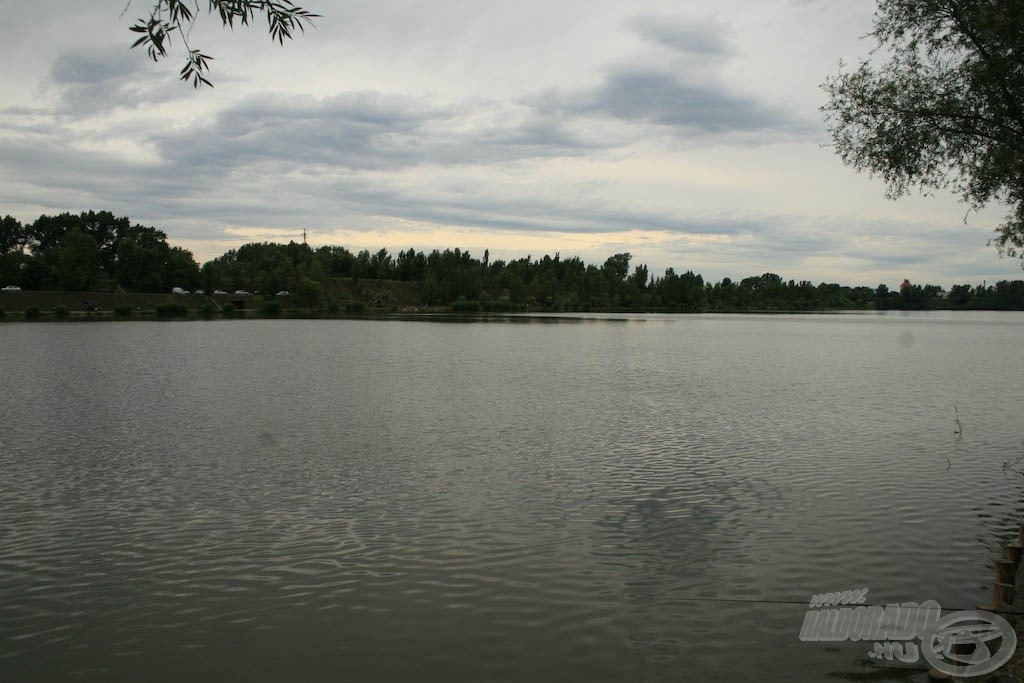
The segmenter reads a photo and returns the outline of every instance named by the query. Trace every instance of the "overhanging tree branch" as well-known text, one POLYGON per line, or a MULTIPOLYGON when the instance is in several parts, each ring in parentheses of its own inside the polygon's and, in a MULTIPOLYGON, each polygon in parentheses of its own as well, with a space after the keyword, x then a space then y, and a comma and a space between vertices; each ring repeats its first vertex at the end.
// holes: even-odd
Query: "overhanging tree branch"
POLYGON ((1024 61, 1024 4, 1017 0, 880 0, 872 36, 878 43, 871 55, 886 55, 886 61, 877 72, 868 61, 855 70, 828 79, 823 86, 830 99, 822 109, 838 156, 856 170, 882 175, 888 186, 888 196, 898 197, 915 185, 924 190, 952 187, 976 210, 995 200, 1007 204, 1011 211, 993 241, 1002 254, 1024 257, 1024 61))
MULTIPOLYGON (((145 47, 150 60, 157 61, 167 57, 172 40, 172 34, 178 33, 187 52, 186 63, 179 73, 180 80, 189 81, 197 88, 202 84, 212 87, 212 82, 204 75, 209 73, 209 63, 213 58, 197 49, 192 49, 188 44, 186 27, 191 28, 201 10, 198 0, 158 0, 153 6, 148 18, 140 18, 129 30, 140 35, 131 47, 145 47)), ((236 24, 247 27, 257 15, 265 15, 268 22, 268 32, 272 39, 280 45, 287 39, 292 39, 297 31, 304 32, 307 25, 312 26, 313 20, 319 16, 296 5, 290 0, 208 0, 208 14, 216 13, 224 26, 232 30, 236 24)))

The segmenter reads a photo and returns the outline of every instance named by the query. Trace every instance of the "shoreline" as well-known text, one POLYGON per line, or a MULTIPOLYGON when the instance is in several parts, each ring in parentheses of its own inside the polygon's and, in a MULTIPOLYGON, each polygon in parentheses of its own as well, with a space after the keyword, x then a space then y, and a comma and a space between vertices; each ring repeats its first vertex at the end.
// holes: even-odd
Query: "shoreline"
POLYGON ((670 317, 704 315, 734 316, 747 315, 789 317, 831 316, 838 315, 880 316, 931 313, 1012 313, 1021 311, 990 309, 974 309, 965 311, 954 309, 921 311, 842 309, 805 311, 801 310, 721 310, 685 311, 650 310, 645 311, 594 309, 588 311, 572 310, 563 311, 543 310, 513 311, 482 311, 462 312, 449 308, 436 307, 422 310, 380 310, 372 309, 361 312, 328 311, 321 309, 293 309, 270 312, 259 309, 242 309, 227 315, 217 310, 207 313, 197 310, 188 310, 183 313, 163 314, 154 309, 144 310, 133 310, 128 314, 118 314, 111 310, 86 311, 80 310, 40 310, 34 314, 30 310, 16 311, 4 311, 0 316, 0 324, 33 323, 187 322, 278 320, 423 320, 470 321, 530 319, 551 320, 591 320, 624 321, 637 319, 641 316, 661 315, 670 317), (608 317, 588 317, 592 315, 608 317))

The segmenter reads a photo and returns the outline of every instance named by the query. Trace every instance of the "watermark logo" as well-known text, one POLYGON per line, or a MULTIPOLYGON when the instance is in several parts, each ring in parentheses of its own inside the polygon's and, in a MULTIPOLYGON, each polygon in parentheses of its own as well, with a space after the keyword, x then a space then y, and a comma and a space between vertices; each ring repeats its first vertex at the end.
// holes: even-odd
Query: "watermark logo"
POLYGON ((1007 621, 998 615, 983 611, 960 611, 954 612, 939 620, 922 641, 922 648, 925 659, 936 669, 953 676, 964 677, 979 676, 993 671, 1008 661, 1015 649, 1017 642, 1015 631, 1007 621), (995 653, 990 649, 996 644, 995 653))
POLYGON ((922 656, 934 669, 954 676, 965 677, 978 676, 995 670, 1009 659, 1016 646, 1016 634, 1008 622, 998 615, 982 611, 957 611, 942 618, 940 605, 932 600, 921 603, 910 602, 882 605, 865 605, 868 588, 815 595, 810 599, 799 637, 804 642, 841 641, 845 640, 874 642, 868 654, 870 658, 907 663, 918 662, 922 656))

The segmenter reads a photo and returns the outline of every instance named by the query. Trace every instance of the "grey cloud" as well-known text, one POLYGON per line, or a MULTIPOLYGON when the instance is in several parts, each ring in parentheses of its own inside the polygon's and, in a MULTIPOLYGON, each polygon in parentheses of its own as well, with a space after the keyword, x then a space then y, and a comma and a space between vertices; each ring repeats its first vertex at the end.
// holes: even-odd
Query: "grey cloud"
POLYGON ((199 129, 158 135, 154 139, 164 158, 172 164, 213 172, 252 162, 271 161, 285 165, 308 166, 324 165, 352 170, 383 170, 427 164, 476 164, 581 154, 595 146, 573 134, 560 120, 542 118, 532 110, 522 110, 512 123, 474 122, 476 115, 487 113, 487 104, 469 103, 439 106, 424 99, 371 92, 346 93, 322 100, 263 97, 245 100, 222 111, 210 125, 199 129))
POLYGON ((691 218, 628 206, 611 206, 601 203, 599 186, 574 186, 563 199, 532 196, 493 185, 464 191, 433 182, 422 188, 404 188, 401 181, 380 174, 327 169, 290 174, 271 173, 273 185, 267 185, 267 163, 238 166, 212 186, 207 176, 175 165, 130 163, 109 154, 72 150, 71 139, 54 137, 45 145, 0 140, 0 154, 18 169, 18 176, 0 174, 0 202, 19 202, 32 195, 40 205, 49 203, 48 196, 70 204, 60 210, 71 210, 80 205, 107 208, 141 221, 158 223, 198 215, 213 223, 274 226, 331 225, 333 215, 384 216, 463 227, 488 228, 532 232, 592 233, 644 229, 693 234, 733 234, 757 232, 762 228, 754 220, 719 218, 691 218))
POLYGON ((20 139, 4 136, 0 129, 0 156, 8 162, 0 170, 0 202, 15 203, 25 200, 25 191, 51 197, 47 204, 55 201, 70 211, 82 202, 90 208, 101 206, 117 212, 174 197, 178 203, 201 188, 194 177, 184 173, 168 173, 164 166, 127 161, 113 154, 75 148, 76 137, 56 131, 47 136, 20 139))
POLYGON ((545 106, 579 114, 605 115, 624 121, 668 126, 685 135, 700 134, 799 134, 816 132, 816 128, 782 109, 734 92, 720 84, 690 82, 675 74, 663 70, 619 68, 610 72, 599 86, 591 90, 571 95, 548 95, 541 101, 545 106))
POLYGON ((726 27, 717 21, 705 19, 700 20, 669 16, 653 15, 640 15, 630 20, 627 25, 646 39, 681 54, 706 59, 721 59, 734 55, 734 50, 730 42, 726 37, 726 27))
MULTIPOLYGON (((175 96, 167 87, 169 82, 165 72, 156 77, 148 67, 141 54, 128 54, 125 48, 94 48, 67 51, 58 56, 50 71, 48 85, 60 94, 59 113, 72 116, 91 116, 118 108, 135 108, 143 104, 161 101, 175 96)), ((174 81, 174 86, 182 87, 174 81)))
POLYGON ((139 70, 136 63, 126 59, 123 51, 74 50, 61 54, 54 63, 51 72, 51 79, 58 84, 95 84, 123 78, 126 73, 139 70))
MULTIPOLYGON (((742 277, 767 271, 777 272, 785 277, 854 281, 824 272, 819 275, 800 264, 805 257, 841 255, 858 263, 865 272, 883 269, 912 274, 920 269, 922 251, 933 254, 933 263, 944 263, 943 254, 957 253, 955 228, 894 221, 852 221, 754 213, 742 214, 691 215, 649 209, 641 205, 603 202, 601 185, 566 181, 564 191, 550 196, 530 196, 527 191, 510 191, 497 181, 461 191, 446 186, 442 177, 413 189, 387 174, 335 171, 268 175, 266 163, 239 166, 213 186, 205 176, 177 166, 126 161, 114 154, 74 149, 74 137, 55 135, 46 139, 16 140, 0 138, 0 157, 8 161, 0 175, 0 202, 8 206, 33 204, 48 212, 107 209, 168 231, 172 239, 224 239, 213 227, 223 225, 329 229, 343 217, 349 226, 358 226, 359 216, 384 216, 462 227, 550 233, 608 233, 634 229, 659 230, 669 234, 656 249, 675 248, 678 252, 645 261, 657 272, 665 266, 694 268, 709 278, 742 277), (894 237, 899 251, 858 246, 862 237, 894 237), (719 243, 686 240, 685 235, 737 235, 725 248, 719 243), (931 238, 936 243, 923 251, 915 234, 931 238)), ((942 268, 961 280, 976 265, 966 260, 942 268)), ((31 221, 36 214, 20 216, 31 221)))
POLYGON ((511 192, 482 191, 445 196, 440 193, 411 192, 398 187, 372 183, 367 178, 341 177, 319 189, 321 194, 326 193, 345 197, 346 209, 369 215, 378 215, 464 227, 488 228, 523 232, 604 233, 632 230, 655 230, 680 234, 725 235, 747 234, 761 232, 766 225, 755 219, 730 217, 689 217, 646 210, 631 206, 608 206, 594 198, 600 195, 601 188, 595 185, 582 192, 577 186, 562 199, 555 200, 511 192))

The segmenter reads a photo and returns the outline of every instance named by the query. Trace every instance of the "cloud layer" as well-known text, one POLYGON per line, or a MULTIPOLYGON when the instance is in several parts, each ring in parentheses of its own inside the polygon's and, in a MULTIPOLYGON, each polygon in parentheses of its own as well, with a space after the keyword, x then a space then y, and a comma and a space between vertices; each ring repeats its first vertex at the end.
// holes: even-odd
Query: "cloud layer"
POLYGON ((513 12, 440 0, 428 10, 416 3, 347 3, 344 8, 324 8, 316 30, 279 49, 256 31, 230 34, 204 23, 191 40, 215 55, 214 90, 195 91, 176 80, 176 60, 155 65, 126 47, 132 41, 120 6, 75 6, 44 0, 32 11, 12 11, 0 33, 0 54, 15 68, 0 103, 0 210, 27 221, 44 212, 108 209, 157 226, 205 260, 248 239, 313 230, 314 240, 342 240, 357 247, 486 248, 506 259, 553 250, 601 261, 612 251, 630 251, 657 271, 669 266, 701 272, 712 279, 773 271, 788 277, 870 284, 911 276, 945 283, 966 277, 994 279, 1019 276, 1016 262, 999 260, 983 245, 1000 212, 973 216, 971 229, 961 225, 962 210, 948 197, 887 203, 882 187, 843 168, 827 149, 819 114, 819 84, 870 25, 870 10, 782 1, 757 4, 724 1, 709 15, 705 3, 593 1, 585 14, 526 0, 513 12))

